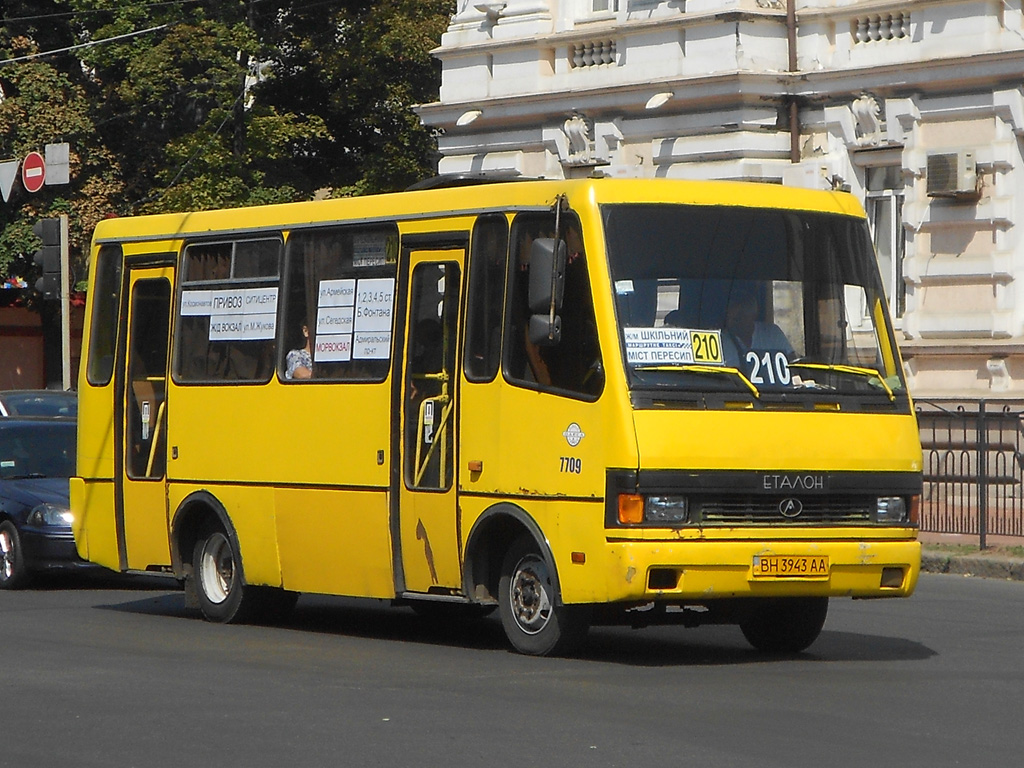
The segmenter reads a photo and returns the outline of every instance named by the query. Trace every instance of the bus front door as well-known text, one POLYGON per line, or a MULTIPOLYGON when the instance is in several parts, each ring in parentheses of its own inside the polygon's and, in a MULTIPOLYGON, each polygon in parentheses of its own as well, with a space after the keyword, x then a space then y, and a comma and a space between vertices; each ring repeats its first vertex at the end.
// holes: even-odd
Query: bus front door
POLYGON ((455 477, 456 453, 455 430, 459 301, 465 250, 411 251, 404 374, 402 382, 401 435, 402 475, 399 485, 398 538, 405 592, 451 594, 461 588, 461 557, 455 477))
POLYGON ((120 395, 122 432, 118 502, 119 544, 122 569, 138 570, 171 565, 168 538, 166 475, 168 351, 172 269, 163 267, 132 269, 128 279, 129 295, 126 351, 120 395))

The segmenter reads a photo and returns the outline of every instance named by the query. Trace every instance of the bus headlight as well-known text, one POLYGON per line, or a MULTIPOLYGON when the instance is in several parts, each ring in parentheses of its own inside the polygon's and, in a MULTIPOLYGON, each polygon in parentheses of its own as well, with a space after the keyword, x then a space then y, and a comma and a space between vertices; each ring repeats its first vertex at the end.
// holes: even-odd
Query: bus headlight
POLYGON ((676 523, 686 522, 688 518, 688 501, 686 496, 648 496, 645 501, 644 518, 645 522, 676 523))
POLYGON ((655 524, 673 524, 684 523, 688 521, 688 501, 686 496, 645 496, 638 494, 619 494, 617 516, 619 523, 624 525, 655 524))
POLYGON ((908 521, 908 512, 906 503, 903 497, 879 497, 877 500, 876 520, 880 523, 901 523, 908 521))

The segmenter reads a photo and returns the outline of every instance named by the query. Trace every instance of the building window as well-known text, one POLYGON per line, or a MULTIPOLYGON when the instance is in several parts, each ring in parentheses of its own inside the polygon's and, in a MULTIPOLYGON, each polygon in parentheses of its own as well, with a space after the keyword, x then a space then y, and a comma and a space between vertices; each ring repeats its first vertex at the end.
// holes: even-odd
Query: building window
POLYGON ((618 12, 619 0, 592 0, 592 10, 594 13, 613 12, 618 12))
POLYGON ((906 239, 902 216, 904 198, 901 166, 892 165, 865 167, 866 208, 882 279, 891 314, 895 318, 902 317, 905 311, 906 299, 906 285, 903 273, 903 265, 906 239))

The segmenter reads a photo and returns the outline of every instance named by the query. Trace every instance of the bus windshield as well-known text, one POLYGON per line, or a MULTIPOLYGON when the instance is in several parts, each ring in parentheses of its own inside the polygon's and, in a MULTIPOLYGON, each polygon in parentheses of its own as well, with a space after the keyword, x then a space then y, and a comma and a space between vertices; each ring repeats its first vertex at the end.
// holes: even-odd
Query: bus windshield
POLYGON ((604 205, 602 212, 619 327, 632 390, 673 390, 743 394, 757 400, 813 398, 825 394, 831 400, 848 395, 881 403, 906 402, 904 382, 897 357, 866 223, 855 217, 804 211, 722 206, 651 204, 604 205))

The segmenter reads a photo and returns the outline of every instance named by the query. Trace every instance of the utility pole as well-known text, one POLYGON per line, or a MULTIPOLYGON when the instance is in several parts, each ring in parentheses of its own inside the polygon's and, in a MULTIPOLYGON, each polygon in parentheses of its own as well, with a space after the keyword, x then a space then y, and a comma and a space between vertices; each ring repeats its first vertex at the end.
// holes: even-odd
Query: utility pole
POLYGON ((70 264, 69 241, 69 218, 67 214, 61 214, 59 218, 60 222, 60 257, 61 279, 60 293, 61 311, 62 374, 62 388, 66 391, 71 390, 71 355, 70 332, 70 264))

